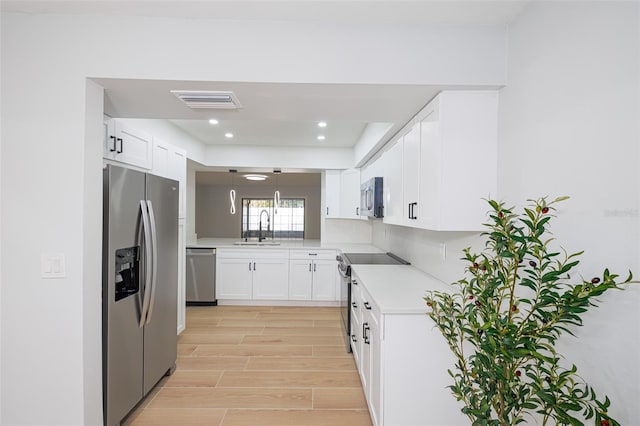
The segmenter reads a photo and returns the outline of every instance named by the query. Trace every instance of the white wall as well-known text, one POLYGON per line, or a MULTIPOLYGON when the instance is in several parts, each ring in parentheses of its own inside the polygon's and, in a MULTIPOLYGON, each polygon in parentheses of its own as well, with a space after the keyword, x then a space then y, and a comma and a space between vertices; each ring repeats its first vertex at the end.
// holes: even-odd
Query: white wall
POLYGON ((1 297, 2 424, 47 425, 100 424, 101 363, 95 335, 89 336, 99 325, 95 316, 101 277, 98 253, 101 249, 100 206, 95 197, 102 192, 100 162, 101 130, 93 126, 103 118, 94 88, 87 88, 86 77, 157 79, 168 80, 342 83, 500 85, 505 83, 505 33, 503 28, 428 28, 280 22, 212 22, 202 19, 177 20, 135 17, 75 16, 1 13, 1 172, 0 183, 2 232, 1 297), (40 276, 40 253, 57 252, 66 254, 67 278, 43 281, 40 276), (215 55, 201 54, 218 40, 215 55))
MULTIPOLYGON (((229 192, 231 185, 218 185, 196 184, 196 209, 195 213, 196 225, 196 231, 200 238, 214 237, 223 238, 240 238, 242 221, 242 198, 273 198, 275 186, 271 185, 262 185, 258 182, 254 184, 236 184, 232 187, 236 190, 236 205, 237 211, 235 215, 230 215, 229 192)), ((282 199, 289 198, 305 198, 305 239, 320 239, 321 201, 319 178, 316 185, 303 186, 299 185, 277 185, 282 199)), ((271 217, 271 223, 275 222, 275 218, 271 217)))
MULTIPOLYGON (((532 2, 509 28, 508 85, 500 92, 499 175, 499 198, 511 205, 522 205, 531 197, 568 195, 573 197, 559 206, 558 217, 552 222, 552 230, 558 242, 570 252, 585 250, 576 278, 598 276, 606 266, 624 276, 630 268, 640 278, 640 170, 637 165, 640 159, 640 4, 636 2, 532 2)), ((636 284, 621 292, 613 292, 601 298, 601 306, 585 315, 584 327, 576 329, 577 338, 565 337, 558 346, 568 362, 577 364, 580 374, 602 395, 607 394, 614 402, 609 412, 622 424, 638 425, 640 385, 640 317, 637 313, 640 302, 640 285, 636 284)), ((374 222, 372 239, 376 246, 393 252, 448 283, 462 278, 464 265, 459 259, 463 248, 470 246, 479 252, 484 241, 476 234, 421 231, 374 222), (440 246, 446 245, 446 260, 441 257, 440 246)))
POLYGON ((218 167, 237 167, 270 168, 275 167, 295 169, 313 169, 317 170, 332 169, 345 169, 353 166, 353 150, 349 148, 326 148, 293 146, 281 147, 241 145, 213 145, 206 148, 203 164, 207 166, 218 167))
MULTIPOLYGON (((568 195, 573 197, 561 206, 554 228, 554 236, 570 252, 585 250, 578 272, 586 278, 599 275, 605 266, 623 275, 631 268, 640 278, 640 216, 639 212, 640 170, 638 166, 640 142, 640 4, 636 2, 595 2, 574 4, 570 2, 533 2, 509 30, 509 81, 500 98, 499 194, 512 205, 532 197, 568 195)), ((640 408, 637 402, 640 395, 640 321, 637 308, 640 303, 640 284, 629 289, 602 297, 602 306, 585 317, 584 327, 577 329, 577 338, 565 338, 562 346, 568 361, 577 364, 582 376, 599 392, 608 394, 614 402, 610 411, 623 424, 639 424, 640 408)))

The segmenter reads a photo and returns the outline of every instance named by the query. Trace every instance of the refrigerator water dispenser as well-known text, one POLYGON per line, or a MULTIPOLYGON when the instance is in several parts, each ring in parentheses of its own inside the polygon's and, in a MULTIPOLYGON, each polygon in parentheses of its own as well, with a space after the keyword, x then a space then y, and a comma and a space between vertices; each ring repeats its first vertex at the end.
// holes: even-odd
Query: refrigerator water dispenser
POLYGON ((115 263, 115 301, 123 299, 139 292, 139 247, 135 246, 116 250, 115 263))

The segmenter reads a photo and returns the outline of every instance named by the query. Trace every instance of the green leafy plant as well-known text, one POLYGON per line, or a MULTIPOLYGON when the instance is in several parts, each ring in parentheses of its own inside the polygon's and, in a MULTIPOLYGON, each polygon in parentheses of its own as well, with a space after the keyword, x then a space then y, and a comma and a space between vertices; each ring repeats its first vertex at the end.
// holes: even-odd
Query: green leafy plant
POLYGON ((449 387, 457 399, 465 404, 461 411, 476 425, 511 425, 533 421, 545 424, 582 425, 575 416, 579 413, 586 419, 594 419, 596 426, 619 425, 607 412, 610 402, 608 397, 598 398, 594 390, 579 377, 575 365, 567 369, 560 365, 561 355, 554 349, 557 338, 564 333, 572 334, 571 327, 582 325, 581 315, 596 304, 596 298, 611 289, 620 289, 621 285, 633 282, 631 272, 626 280, 618 282, 618 276, 605 269, 602 275, 576 284, 569 283, 571 270, 579 263, 580 252, 571 254, 561 251, 553 252, 550 246, 553 239, 546 236, 547 228, 555 210, 553 205, 569 197, 561 197, 549 202, 544 198, 533 200, 520 216, 502 204, 489 199, 490 211, 485 251, 473 255, 469 249, 465 249, 466 277, 456 283, 457 291, 451 293, 432 291, 425 298, 429 315, 445 338, 456 359, 455 370, 448 370, 455 383, 449 387))

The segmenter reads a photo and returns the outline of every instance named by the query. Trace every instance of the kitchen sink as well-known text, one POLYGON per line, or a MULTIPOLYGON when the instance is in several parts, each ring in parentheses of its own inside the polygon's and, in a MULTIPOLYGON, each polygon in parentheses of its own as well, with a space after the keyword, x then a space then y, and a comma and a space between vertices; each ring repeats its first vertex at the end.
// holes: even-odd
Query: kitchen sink
POLYGON ((260 242, 256 241, 237 241, 233 243, 234 245, 245 246, 278 246, 281 244, 278 242, 274 242, 264 241, 260 242))

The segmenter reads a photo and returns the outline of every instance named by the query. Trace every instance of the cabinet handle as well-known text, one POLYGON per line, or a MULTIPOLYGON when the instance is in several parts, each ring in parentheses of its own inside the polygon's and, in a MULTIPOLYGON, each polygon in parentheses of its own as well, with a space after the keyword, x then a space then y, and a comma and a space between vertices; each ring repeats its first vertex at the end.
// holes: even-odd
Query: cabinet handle
POLYGON ((123 153, 123 139, 121 138, 117 138, 117 141, 121 142, 120 143, 120 150, 117 150, 116 153, 123 153))
POLYGON ((408 206, 409 211, 408 214, 408 218, 413 220, 417 219, 417 216, 415 216, 414 209, 415 205, 416 207, 418 203, 416 202, 412 202, 414 203, 409 203, 408 206))
POLYGON ((114 136, 110 136, 110 139, 114 140, 113 141, 113 146, 114 147, 110 148, 110 152, 112 152, 116 151, 116 137, 114 136))
POLYGON ((357 303, 356 302, 352 302, 352 306, 353 308, 357 308, 357 303))
POLYGON ((256 262, 253 262, 253 269, 255 272, 256 268, 256 262))
POLYGON ((313 267, 313 272, 316 272, 316 264, 314 264, 313 267))
POLYGON ((372 309, 369 303, 368 302, 364 302, 364 305, 365 309, 370 310, 372 309))
POLYGON ((319 254, 315 253, 310 253, 307 255, 312 256, 316 256, 319 254))
POLYGON ((351 339, 354 343, 357 342, 357 339, 355 334, 352 334, 351 337, 351 339))
POLYGON ((359 207, 356 207, 356 216, 357 216, 361 215, 359 213, 359 207))
POLYGON ((326 214, 328 217, 329 213, 329 207, 327 207, 326 210, 326 214))
POLYGON ((363 326, 363 337, 365 344, 370 344, 369 335, 368 337, 368 332, 370 329, 368 323, 364 323, 363 326))
POLYGON ((309 263, 309 272, 313 271, 312 270, 312 265, 313 264, 309 263))
POLYGON ((253 270, 251 268, 251 262, 249 262, 249 271, 253 270))

